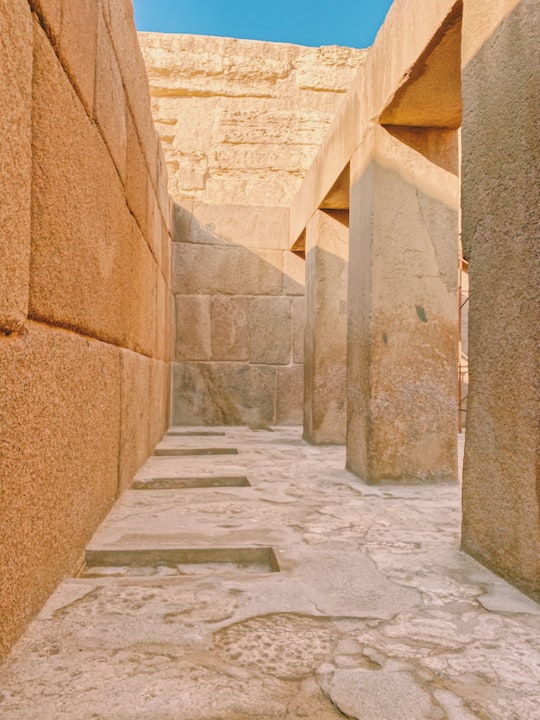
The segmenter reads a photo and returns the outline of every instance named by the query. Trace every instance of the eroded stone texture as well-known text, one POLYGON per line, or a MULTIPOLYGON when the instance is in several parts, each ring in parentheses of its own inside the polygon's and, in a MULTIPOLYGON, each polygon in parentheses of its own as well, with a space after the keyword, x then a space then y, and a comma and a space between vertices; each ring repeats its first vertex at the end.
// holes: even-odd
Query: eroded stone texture
MULTIPOLYGON (((169 171, 169 188, 176 202, 173 215, 174 261, 174 291, 177 295, 177 333, 180 338, 202 334, 200 329, 186 327, 190 310, 182 308, 182 294, 210 297, 212 311, 211 340, 212 359, 290 367, 283 377, 298 377, 291 350, 293 333, 296 345, 294 361, 302 363, 298 337, 303 333, 301 312, 292 314, 290 297, 304 295, 304 261, 289 252, 287 207, 332 119, 341 98, 364 59, 365 52, 346 48, 314 48, 221 38, 141 33, 140 38, 149 75, 153 112, 169 171)), ((280 407, 279 418, 299 417, 291 402, 301 398, 295 383, 288 398, 278 396, 289 388, 288 380, 273 386, 260 385, 262 407, 280 407), (269 389, 271 397, 262 396, 269 389)), ((176 359, 201 360, 203 354, 188 350, 176 359)), ((231 407, 231 421, 235 423, 244 410, 231 407)), ((259 420, 269 417, 264 410, 259 420)))
POLYGON ((0 330, 10 331, 23 329, 28 307, 30 245, 31 142, 32 54, 32 26, 30 10, 25 0, 3 0, 0 4, 0 36, 4 39, 0 45, 0 92, 2 99, 0 110, 0 217, 0 330))
POLYGON ((502 19, 499 7, 486 2, 466 8, 463 25, 467 33, 466 56, 469 60, 463 71, 464 113, 463 142, 463 240, 470 273, 469 356, 470 379, 464 473, 464 509, 463 548, 540 600, 539 430, 540 394, 538 375, 540 364, 540 240, 538 232, 538 213, 540 209, 539 96, 540 41, 536 2, 524 0, 520 3, 509 3, 502 19), (485 43, 487 27, 494 35, 485 43))
POLYGON ((318 211, 307 226, 306 235, 306 315, 304 364, 305 368, 304 407, 304 438, 313 443, 344 443, 346 435, 347 286, 349 231, 349 219, 347 211, 318 211))
POLYGON ((276 367, 241 363, 216 362, 202 363, 186 362, 173 364, 173 422, 180 425, 195 425, 199 424, 214 425, 268 425, 274 422, 275 405, 276 367))
POLYGON ((30 322, 27 335, 0 339, 1 426, 0 503, 2 510, 0 529, 0 564, 2 579, 0 586, 0 655, 4 654, 24 626, 53 590, 64 572, 75 572, 84 547, 107 512, 117 492, 121 400, 119 350, 99 341, 84 339, 65 331, 48 329, 30 322))
POLYGON ((373 128, 373 149, 368 141, 356 154, 351 165, 351 193, 349 275, 347 464, 351 470, 370 482, 400 482, 455 481, 457 477, 456 427, 457 423, 457 348, 458 180, 453 171, 455 160, 448 170, 440 161, 447 147, 455 148, 455 132, 432 130, 392 130, 373 128), (424 155, 417 152, 425 138, 424 155), (438 142, 443 150, 432 153, 438 142))

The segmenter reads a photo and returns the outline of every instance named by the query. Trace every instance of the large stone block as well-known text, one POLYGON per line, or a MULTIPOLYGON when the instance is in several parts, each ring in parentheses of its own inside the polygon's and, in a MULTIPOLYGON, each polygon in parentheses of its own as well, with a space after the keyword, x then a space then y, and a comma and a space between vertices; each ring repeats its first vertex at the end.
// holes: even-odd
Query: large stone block
POLYGON ((371 136, 374 146, 367 143, 360 148, 351 165, 351 185, 347 383, 348 387, 347 461, 349 469, 370 482, 436 482, 457 480, 457 381, 458 325, 457 268, 458 258, 458 179, 453 173, 435 162, 432 153, 433 145, 455 146, 454 133, 427 129, 415 131, 415 146, 411 147, 409 138, 400 138, 382 128, 373 128, 371 136))
POLYGON ((293 320, 293 362, 301 364, 304 362, 305 328, 306 318, 306 302, 304 297, 293 298, 292 306, 293 320))
POLYGON ((286 251, 288 247, 288 208, 238 205, 212 205, 194 202, 182 205, 174 204, 173 237, 175 241, 203 244, 234 244, 249 248, 260 248, 286 251))
POLYGON ((348 211, 325 212, 317 211, 306 228, 306 314, 305 337, 305 393, 304 436, 309 442, 343 444, 346 436, 347 279, 349 235, 348 211))
POLYGON ((249 305, 249 358, 251 363, 286 365, 291 361, 292 322, 292 299, 284 297, 257 297, 251 299, 249 305))
MULTIPOLYGON (((127 141, 126 118, 126 104, 121 74, 109 34, 102 14, 100 12, 97 30, 97 59, 95 73, 95 102, 94 107, 95 117, 101 129, 110 152, 121 178, 125 183, 126 175, 126 153, 127 141)), ((91 4, 96 8, 96 1, 92 0, 91 4)))
POLYGON ((463 130, 463 243, 469 263, 470 299, 469 322, 469 364, 470 374, 463 481, 463 549, 532 596, 540 601, 539 427, 540 417, 540 262, 538 224, 540 205, 540 126, 538 110, 540 106, 540 33, 537 2, 522 0, 511 13, 499 3, 479 2, 465 6, 464 27, 468 63, 463 72, 464 123, 463 130))
POLYGON ((304 295, 305 291, 306 266, 305 259, 291 252, 284 252, 284 294, 296 296, 304 295))
POLYGON ((149 440, 149 455, 153 452, 156 445, 162 438, 170 424, 171 392, 171 363, 158 360, 153 360, 151 363, 150 380, 150 392, 149 403, 150 413, 148 442, 149 440))
POLYGON ((150 422, 150 409, 152 402, 151 373, 152 360, 139 354, 126 350, 120 350, 121 391, 121 423, 118 485, 120 495, 130 484, 135 474, 150 454, 149 444, 150 422))
POLYGON ((27 335, 0 338, 0 389, 2 400, 0 411, 1 436, 0 441, 0 503, 2 519, 0 529, 0 655, 6 651, 64 575, 77 571, 85 546, 108 511, 117 492, 120 427, 120 366, 118 349, 95 340, 82 338, 71 332, 52 329, 29 323, 27 335))
POLYGON ((125 293, 124 304, 128 311, 126 315, 128 335, 128 344, 130 348, 145 355, 152 356, 156 351, 156 335, 158 331, 158 324, 164 320, 159 311, 163 308, 158 308, 158 284, 160 273, 157 264, 140 231, 138 224, 131 217, 132 236, 131 234, 130 254, 125 259, 126 265, 129 269, 130 282, 123 289, 125 293))
POLYGON ((183 294, 266 295, 280 295, 283 289, 282 252, 271 250, 250 250, 235 246, 194 245, 187 243, 173 243, 173 292, 183 294))
POLYGON ((263 426, 273 424, 275 415, 276 367, 249 365, 240 363, 176 363, 173 367, 173 425, 240 425, 263 426))
POLYGON ((208 360, 212 358, 211 339, 211 321, 210 304, 211 298, 207 295, 178 295, 175 297, 176 311, 175 344, 175 357, 176 361, 185 360, 208 360))
POLYGON ((146 70, 142 56, 134 21, 132 0, 102 0, 104 15, 117 56, 131 113, 137 128, 141 146, 151 178, 155 178, 157 171, 157 139, 151 112, 149 92, 146 70))
POLYGON ((32 317, 80 330, 86 334, 119 344, 127 344, 130 309, 128 301, 132 285, 130 255, 132 243, 132 219, 125 202, 123 188, 106 147, 98 131, 90 121, 41 28, 36 25, 34 48, 32 240, 30 310, 32 317))
POLYGON ((169 286, 161 271, 158 269, 157 273, 156 294, 156 307, 155 311, 156 327, 155 347, 154 356, 160 360, 169 362, 173 359, 174 327, 173 318, 174 312, 173 307, 174 305, 169 286))
POLYGON ((249 357, 248 314, 248 298, 242 297, 215 296, 211 298, 211 336, 212 360, 247 361, 249 357))
POLYGON ((31 218, 30 214, 31 172, 32 32, 32 24, 30 10, 25 0, 2 0, 0 5, 0 92, 2 99, 0 110, 0 218, 0 331, 21 330, 26 319, 28 304, 31 218))
POLYGON ((277 384, 276 415, 275 424, 280 425, 302 425, 303 417, 304 383, 304 370, 302 365, 291 365, 277 367, 277 384))
POLYGON ((136 126, 130 111, 126 113, 127 131, 126 187, 127 201, 142 231, 150 246, 153 247, 153 235, 149 240, 149 232, 154 233, 154 224, 148 222, 149 193, 150 180, 147 167, 139 140, 136 126))

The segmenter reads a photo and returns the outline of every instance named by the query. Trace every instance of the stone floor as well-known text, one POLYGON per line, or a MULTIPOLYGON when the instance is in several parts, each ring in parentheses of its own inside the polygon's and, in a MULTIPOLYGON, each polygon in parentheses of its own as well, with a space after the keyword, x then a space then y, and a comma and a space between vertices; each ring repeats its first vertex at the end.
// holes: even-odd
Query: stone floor
POLYGON ((80 577, 64 581, 0 671, 0 717, 4 720, 268 720, 276 718, 326 720, 348 717, 363 720, 540 720, 540 607, 459 551, 460 492, 457 486, 373 488, 344 471, 344 449, 304 445, 299 428, 252 431, 244 428, 223 428, 224 435, 169 435, 138 475, 135 487, 123 496, 90 544, 87 565, 80 577), (204 454, 168 456, 168 450, 205 450, 204 454), (186 489, 194 477, 202 488, 186 489))

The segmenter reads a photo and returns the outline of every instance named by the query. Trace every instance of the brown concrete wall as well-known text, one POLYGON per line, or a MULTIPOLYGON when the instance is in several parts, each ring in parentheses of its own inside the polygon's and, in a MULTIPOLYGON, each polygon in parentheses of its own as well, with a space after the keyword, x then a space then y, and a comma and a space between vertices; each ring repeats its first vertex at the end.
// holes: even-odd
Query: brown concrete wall
POLYGON ((246 423, 255 425, 302 423, 303 370, 304 261, 288 251, 288 207, 346 91, 363 60, 365 52, 343 48, 314 48, 218 38, 140 33, 151 86, 153 115, 162 140, 169 171, 169 188, 177 204, 173 234, 173 288, 176 298, 176 336, 173 405, 173 422, 180 424, 246 423))
POLYGON ((540 241, 538 221, 540 206, 540 37, 537 2, 530 0, 495 3, 480 1, 465 3, 463 88, 464 110, 463 139, 463 244, 469 263, 470 299, 469 326, 469 359, 470 381, 464 465, 463 520, 463 549, 535 597, 540 600, 540 384, 540 241))
POLYGON ((0 395, 0 657, 7 650, 62 577, 77 570, 85 545, 117 496, 127 485, 168 425, 171 300, 170 295, 170 214, 165 166, 151 116, 147 84, 129 0, 0 0, 0 155, 0 395))

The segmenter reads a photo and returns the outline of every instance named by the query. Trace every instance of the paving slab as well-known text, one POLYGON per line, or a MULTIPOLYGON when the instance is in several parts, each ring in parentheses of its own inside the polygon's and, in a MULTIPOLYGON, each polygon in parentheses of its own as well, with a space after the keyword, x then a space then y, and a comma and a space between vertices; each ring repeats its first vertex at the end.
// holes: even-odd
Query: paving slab
POLYGON ((203 486, 127 490, 89 544, 90 558, 107 561, 104 567, 88 566, 80 577, 65 579, 0 669, 0 715, 3 720, 333 720, 540 720, 540 607, 460 551, 460 487, 453 485, 372 488, 346 471, 343 447, 313 447, 301 441, 302 428, 211 428, 225 435, 198 435, 209 428, 175 428, 170 431, 196 434, 165 436, 159 449, 238 448, 238 455, 170 456, 150 458, 135 478, 135 486, 165 478, 204 478, 203 486), (212 485, 212 478, 248 477, 249 486, 212 485))

